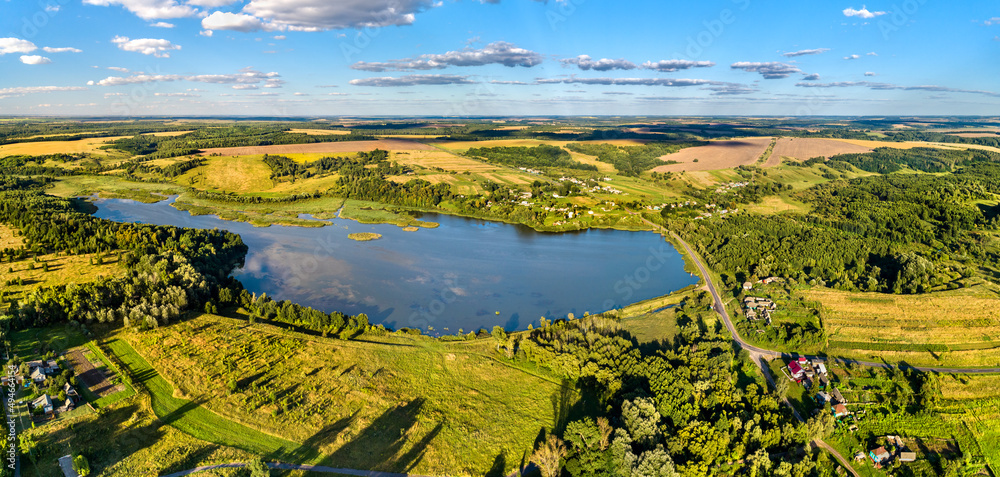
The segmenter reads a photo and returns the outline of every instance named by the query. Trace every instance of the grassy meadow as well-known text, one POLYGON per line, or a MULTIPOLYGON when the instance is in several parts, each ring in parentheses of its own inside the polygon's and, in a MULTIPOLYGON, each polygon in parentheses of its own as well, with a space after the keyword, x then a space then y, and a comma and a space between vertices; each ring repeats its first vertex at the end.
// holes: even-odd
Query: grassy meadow
POLYGON ((823 322, 829 341, 829 352, 836 355, 885 357, 891 361, 906 361, 913 365, 995 366, 1000 353, 1000 310, 997 306, 997 294, 988 288, 982 286, 920 295, 892 295, 872 293, 855 293, 818 288, 801 292, 810 300, 822 303, 824 314, 823 322))
MULTIPOLYGON (((482 475, 501 462, 508 472, 529 452, 539 431, 556 426, 556 409, 569 410, 577 401, 574 391, 564 389, 559 381, 542 372, 523 369, 497 358, 492 340, 448 343, 426 339, 389 336, 363 342, 313 338, 268 325, 203 314, 191 320, 144 333, 123 333, 109 346, 140 375, 149 375, 150 364, 162 377, 149 382, 157 415, 198 411, 198 420, 224 419, 243 426, 253 430, 254 442, 228 444, 259 451, 268 446, 275 452, 293 452, 286 440, 317 450, 322 457, 306 456, 336 466, 434 474, 482 475)), ((215 443, 211 428, 189 427, 180 420, 180 427, 215 443)))

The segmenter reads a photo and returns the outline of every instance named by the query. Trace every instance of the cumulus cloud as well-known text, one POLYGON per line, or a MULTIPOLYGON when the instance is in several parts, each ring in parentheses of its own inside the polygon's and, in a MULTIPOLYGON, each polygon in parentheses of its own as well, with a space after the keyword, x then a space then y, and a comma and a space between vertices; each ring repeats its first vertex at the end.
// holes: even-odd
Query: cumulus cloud
POLYGON ((814 74, 805 74, 803 78, 801 78, 805 81, 817 81, 820 79, 820 75, 816 73, 812 73, 814 74))
POLYGON ((176 18, 191 17, 198 14, 198 10, 188 5, 180 4, 175 0, 83 0, 83 4, 87 5, 104 6, 121 6, 144 20, 167 19, 176 18))
POLYGON ((847 82, 819 83, 798 83, 795 85, 799 87, 822 88, 864 87, 875 90, 930 91, 930 92, 953 93, 957 93, 983 95, 993 97, 1000 97, 1000 93, 982 90, 973 90, 947 87, 935 85, 924 85, 910 86, 864 81, 849 81, 847 82))
POLYGON ((119 67, 111 66, 113 67, 107 67, 107 69, 124 73, 129 73, 129 71, 127 68, 119 67))
POLYGON ((861 55, 853 54, 844 57, 844 60, 852 60, 859 59, 861 55))
POLYGON ((816 49, 808 49, 791 52, 786 52, 781 56, 790 57, 796 57, 810 55, 815 55, 824 53, 831 50, 828 48, 820 48, 816 49))
POLYGON ((879 16, 884 15, 888 12, 882 11, 877 11, 873 12, 868 10, 866 6, 864 6, 859 10, 849 7, 843 10, 843 14, 848 17, 858 17, 866 19, 870 19, 879 16))
POLYGON ((29 53, 37 49, 36 45, 29 41, 16 38, 0 38, 0 55, 19 53, 29 53))
POLYGON ((355 28, 407 25, 414 23, 416 14, 436 6, 434 0, 341 0, 334 2, 326 0, 252 0, 242 9, 245 13, 253 15, 281 30, 314 31, 355 28))
POLYGON ((408 75, 400 77, 380 77, 350 80, 350 84, 357 86, 390 87, 404 87, 420 85, 440 85, 463 84, 474 84, 475 82, 470 80, 468 76, 454 75, 408 75))
POLYGON ((715 63, 710 61, 673 60, 662 60, 655 62, 650 62, 648 61, 642 64, 642 68, 645 69, 654 70, 662 72, 674 72, 685 69, 711 67, 715 66, 715 63))
POLYGON ((75 53, 80 53, 83 51, 77 48, 69 47, 62 47, 58 48, 48 47, 43 47, 42 50, 48 53, 64 53, 68 52, 75 53))
POLYGON ((25 64, 32 65, 38 65, 47 64, 51 63, 51 59, 37 55, 23 55, 20 57, 20 61, 25 64))
POLYGON ((170 29, 175 27, 175 25, 171 23, 160 21, 162 22, 158 22, 150 24, 151 27, 161 28, 165 28, 170 29))
POLYGON ((131 40, 127 37, 117 36, 112 39, 112 43, 116 44, 121 50, 140 53, 146 55, 151 55, 160 58, 169 58, 171 51, 180 50, 182 46, 174 45, 169 41, 164 39, 154 39, 148 38, 131 40))
POLYGON ((236 90, 254 90, 258 89, 258 86, 254 84, 236 84, 238 85, 233 85, 232 88, 236 90))
MULTIPOLYGON (((274 28, 266 24, 258 18, 250 15, 217 11, 207 17, 202 19, 202 28, 206 31, 210 32, 213 30, 228 30, 244 32, 248 32, 262 30, 269 30, 274 28)), ((212 36, 210 33, 205 36, 212 36)))
POLYGON ((14 96, 21 96, 27 94, 46 93, 66 91, 86 91, 88 88, 73 86, 32 86, 28 87, 0 88, 0 98, 4 98, 14 96))
POLYGON ((990 19, 985 21, 984 20, 984 24, 988 26, 996 25, 1000 25, 1000 17, 994 17, 990 19))
POLYGON ((201 95, 189 93, 183 93, 179 92, 171 93, 161 93, 157 92, 159 93, 154 93, 154 96, 163 97, 201 97, 201 95))
POLYGON ((482 66, 490 64, 499 64, 509 67, 532 67, 542 63, 542 56, 535 52, 521 48, 506 42, 494 42, 480 49, 471 48, 439 54, 427 54, 414 58, 399 59, 386 62, 358 62, 351 66, 351 69, 374 72, 443 69, 450 66, 482 66))
POLYGON ((877 74, 873 72, 865 72, 864 76, 868 77, 872 77, 877 76, 877 74))
POLYGON ((559 61, 565 65, 574 65, 583 70, 607 71, 612 70, 630 70, 638 68, 636 64, 630 61, 623 59, 602 59, 595 61, 588 55, 581 55, 575 58, 563 59, 559 61))
POLYGON ((108 86, 117 86, 161 82, 187 81, 214 84, 221 84, 253 86, 255 90, 257 85, 262 84, 266 87, 273 88, 281 87, 284 82, 276 72, 265 73, 249 68, 245 68, 238 73, 232 74, 210 75, 184 75, 168 74, 150 75, 139 73, 123 77, 109 77, 99 81, 90 81, 87 85, 108 86))
POLYGON ((795 66, 790 64, 777 62, 738 62, 731 65, 731 69, 740 69, 749 72, 754 72, 759 73, 766 79, 780 79, 789 77, 792 73, 801 73, 801 70, 795 66))

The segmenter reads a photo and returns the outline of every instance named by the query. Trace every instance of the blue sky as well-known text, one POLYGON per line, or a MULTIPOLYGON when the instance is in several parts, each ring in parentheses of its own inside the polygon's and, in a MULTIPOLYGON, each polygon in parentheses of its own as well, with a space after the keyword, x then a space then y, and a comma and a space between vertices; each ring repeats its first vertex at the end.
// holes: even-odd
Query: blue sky
POLYGON ((0 115, 613 115, 997 115, 1000 104, 1000 4, 994 0, 944 2, 940 0, 768 2, 760 0, 657 1, 525 0, 0 0, 0 115))

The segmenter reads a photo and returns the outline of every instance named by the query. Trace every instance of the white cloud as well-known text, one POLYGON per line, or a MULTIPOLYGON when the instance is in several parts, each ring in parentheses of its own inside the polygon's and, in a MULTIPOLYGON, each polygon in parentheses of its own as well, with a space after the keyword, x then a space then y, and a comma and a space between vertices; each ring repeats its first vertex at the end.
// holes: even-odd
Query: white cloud
POLYGON ((766 79, 780 79, 789 77, 792 73, 801 73, 800 69, 791 64, 776 62, 738 62, 731 65, 731 69, 740 69, 749 72, 755 72, 759 73, 766 79))
POLYGON ((805 81, 817 81, 820 79, 820 75, 816 73, 812 73, 814 74, 806 74, 802 79, 805 81))
POLYGON ((150 75, 139 73, 123 77, 109 77, 96 82, 87 82, 91 85, 104 86, 117 86, 158 82, 186 81, 213 84, 222 84, 252 86, 244 89, 256 89, 257 85, 262 84, 268 88, 280 88, 284 83, 279 74, 275 72, 264 73, 250 68, 245 68, 238 73, 232 74, 202 75, 180 75, 172 74, 150 75))
POLYGON ((29 41, 16 38, 0 38, 0 55, 16 53, 29 53, 37 49, 36 45, 29 41))
POLYGON ((623 59, 608 59, 606 58, 595 61, 588 55, 579 55, 579 57, 559 60, 565 65, 574 65, 583 70, 607 71, 612 70, 630 70, 638 68, 636 64, 630 61, 623 59))
POLYGON ((1000 17, 994 17, 990 19, 985 21, 984 24, 988 26, 996 25, 1000 25, 1000 17))
POLYGON ((198 14, 198 10, 190 6, 178 4, 175 0, 83 0, 83 5, 108 6, 117 5, 123 7, 134 14, 145 20, 165 19, 191 17, 198 14))
POLYGON ((697 79, 646 78, 580 78, 573 76, 566 78, 537 79, 534 84, 574 84, 597 85, 632 86, 658 86, 679 87, 705 85, 724 85, 725 83, 707 80, 697 79))
POLYGON ((212 37, 213 35, 213 31, 211 30, 203 30, 199 32, 199 35, 208 37, 212 37))
POLYGON ((107 67, 107 69, 124 73, 128 73, 130 71, 126 68, 120 67, 111 66, 113 67, 107 67))
POLYGON ((272 39, 279 40, 285 40, 286 38, 286 36, 284 35, 277 35, 272 37, 274 38, 272 39))
POLYGON ((64 86, 32 86, 30 87, 22 87, 0 88, 0 98, 4 98, 12 96, 20 96, 26 94, 46 93, 66 91, 86 91, 88 88, 74 86, 70 87, 64 86))
POLYGON ((350 84, 357 86, 392 87, 404 87, 420 85, 440 85, 463 84, 474 84, 475 82, 468 79, 468 76, 450 75, 408 75, 401 77, 380 77, 350 80, 350 84))
POLYGON ((808 49, 791 52, 786 52, 781 56, 790 57, 796 57, 800 56, 821 54, 831 50, 828 48, 819 48, 817 49, 808 49))
POLYGON ((48 64, 52 61, 48 58, 36 55, 23 55, 20 57, 20 61, 25 64, 32 65, 37 65, 48 64))
POLYGON ((870 52, 865 55, 867 56, 877 56, 879 55, 875 52, 870 52))
POLYGON ((254 90, 258 89, 258 86, 253 84, 236 84, 238 85, 233 85, 232 88, 236 90, 254 90))
POLYGON ((877 76, 877 74, 873 72, 865 72, 864 76, 868 77, 872 77, 877 76))
POLYGON ((159 28, 164 28, 171 29, 175 27, 175 25, 171 23, 160 21, 162 22, 160 22, 153 23, 149 26, 159 28))
POLYGON ((358 62, 351 66, 352 69, 375 72, 394 71, 404 71, 442 69, 452 66, 482 66, 490 64, 499 64, 509 67, 534 67, 543 61, 541 54, 521 48, 506 42, 494 42, 480 49, 467 48, 457 51, 452 51, 442 54, 427 54, 414 58, 399 59, 386 62, 358 62))
POLYGON ((250 15, 217 11, 202 20, 202 27, 205 31, 220 30, 230 30, 244 32, 258 31, 263 29, 268 30, 273 28, 265 24, 260 19, 250 15))
POLYGON ((42 50, 48 53, 63 53, 67 52, 76 53, 80 53, 83 51, 77 48, 69 47, 62 47, 58 48, 50 47, 43 47, 42 50))
POLYGON ((674 72, 685 69, 711 67, 715 66, 715 63, 710 61, 673 60, 662 60, 657 62, 650 62, 648 61, 642 64, 642 68, 664 72, 674 72))
POLYGON ((861 55, 853 54, 852 55, 846 56, 845 55, 844 60, 852 60, 859 59, 861 55))
POLYGON ((859 10, 850 7, 843 10, 843 14, 848 17, 858 17, 866 19, 870 19, 879 16, 884 15, 888 12, 883 11, 879 11, 873 12, 869 11, 865 5, 859 10))
POLYGON ((51 5, 46 5, 44 9, 46 12, 53 13, 59 12, 61 10, 61 6, 57 5, 53 5, 49 4, 51 5))
POLYGON ((282 29, 305 31, 313 31, 413 24, 416 14, 441 4, 431 0, 340 0, 336 1, 322 0, 251 0, 242 10, 282 29))
POLYGON ((167 97, 201 97, 201 95, 188 93, 174 92, 176 93, 154 93, 154 96, 167 97))
POLYGON ((125 51, 135 52, 160 58, 169 58, 171 51, 180 50, 182 46, 174 45, 169 41, 164 39, 150 39, 152 38, 130 40, 128 37, 116 36, 111 40, 121 49, 125 51))

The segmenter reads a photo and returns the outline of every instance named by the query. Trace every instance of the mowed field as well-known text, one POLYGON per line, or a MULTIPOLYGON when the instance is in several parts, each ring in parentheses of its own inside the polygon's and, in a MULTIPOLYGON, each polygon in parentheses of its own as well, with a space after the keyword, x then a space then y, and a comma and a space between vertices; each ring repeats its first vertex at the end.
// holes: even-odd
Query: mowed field
POLYGON ((852 153, 864 153, 871 152, 872 148, 831 139, 809 138, 784 138, 779 138, 772 154, 772 158, 782 159, 805 160, 815 157, 828 157, 839 154, 852 153))
POLYGON ((128 333, 121 336, 173 386, 173 396, 194 401, 220 416, 261 432, 306 445, 323 455, 322 462, 341 467, 437 475, 485 475, 503 455, 504 475, 525 458, 541 428, 552 429, 555 409, 577 402, 574 390, 563 390, 556 379, 535 376, 497 360, 491 340, 449 343, 401 337, 366 337, 366 342, 313 338, 267 325, 211 315, 203 315, 185 322, 142 333, 128 333))
POLYGON ((86 153, 105 154, 109 154, 109 151, 98 149, 102 146, 106 146, 108 142, 124 138, 127 136, 113 137, 92 138, 70 141, 43 141, 9 144, 0 146, 0 157, 16 155, 46 155, 63 153, 64 154, 81 154, 86 153))
POLYGON ((667 155, 660 158, 666 161, 675 161, 679 164, 670 164, 657 167, 651 170, 658 172, 705 171, 733 168, 743 165, 754 164, 766 150, 772 141, 771 137, 755 137, 732 140, 714 141, 708 145, 684 149, 676 153, 667 155))
POLYGON ((380 149, 391 151, 396 150, 435 150, 432 146, 417 142, 397 139, 383 139, 371 141, 351 141, 305 144, 238 147, 222 148, 211 148, 201 151, 201 155, 219 154, 225 156, 236 156, 274 154, 305 153, 324 153, 339 154, 380 149))
POLYGON ((823 323, 828 337, 831 354, 841 354, 839 350, 854 350, 886 357, 893 356, 895 361, 907 361, 913 364, 941 364, 979 366, 995 366, 1000 360, 1000 310, 997 294, 983 287, 965 289, 919 295, 895 295, 847 292, 829 289, 814 289, 804 292, 806 299, 823 303, 823 323))
POLYGON ((194 187, 200 189, 213 189, 237 192, 264 192, 275 186, 270 177, 272 171, 263 161, 260 155, 249 155, 232 157, 212 157, 208 158, 205 165, 189 170, 175 180, 179 184, 194 187))
POLYGON ((23 280, 23 285, 14 285, 3 287, 7 300, 29 293, 36 288, 70 284, 79 284, 91 282, 101 276, 110 277, 123 275, 125 270, 117 265, 116 256, 112 255, 105 256, 102 265, 92 265, 90 261, 94 254, 62 256, 50 254, 39 256, 37 264, 31 258, 12 263, 4 263, 0 270, 0 285, 10 280, 19 279, 23 280), (48 273, 43 269, 48 264, 48 273))
POLYGON ((15 235, 16 230, 4 224, 0 224, 0 250, 7 249, 16 249, 23 246, 23 239, 19 236, 15 235))

